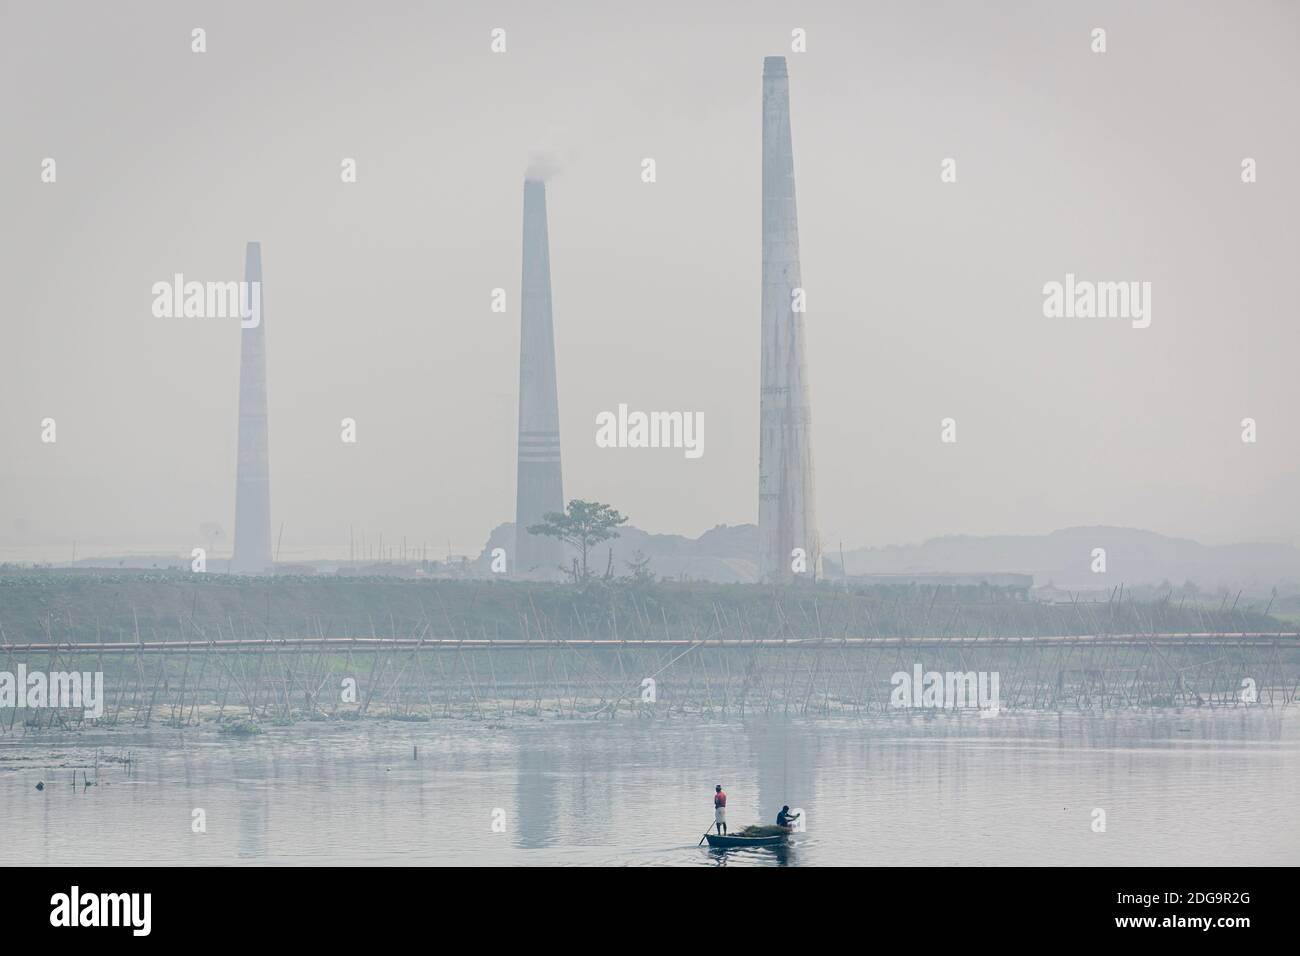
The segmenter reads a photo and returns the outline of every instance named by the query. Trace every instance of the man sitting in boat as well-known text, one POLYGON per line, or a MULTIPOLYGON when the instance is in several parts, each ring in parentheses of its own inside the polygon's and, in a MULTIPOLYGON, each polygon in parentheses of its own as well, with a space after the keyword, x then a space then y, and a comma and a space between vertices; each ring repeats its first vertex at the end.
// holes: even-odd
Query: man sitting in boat
POLYGON ((784 805, 778 814, 776 820, 776 825, 788 829, 793 829, 795 821, 802 815, 797 813, 791 815, 789 805, 784 805))
POLYGON ((714 806, 715 810, 715 824, 718 834, 723 835, 727 834, 726 813, 726 807, 727 797, 720 784, 715 786, 714 806))

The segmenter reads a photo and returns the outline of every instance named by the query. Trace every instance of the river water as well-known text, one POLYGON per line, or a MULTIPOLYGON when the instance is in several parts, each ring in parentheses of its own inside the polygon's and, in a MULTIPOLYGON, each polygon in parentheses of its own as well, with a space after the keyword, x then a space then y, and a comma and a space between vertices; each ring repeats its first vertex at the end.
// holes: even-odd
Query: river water
POLYGON ((718 865, 1299 864, 1300 710, 1149 714, 938 715, 829 720, 552 720, 300 723, 241 740, 207 730, 108 731, 0 738, 0 864, 513 864, 718 865), (712 817, 713 784, 727 788, 731 827, 773 819, 783 803, 803 810, 807 827, 787 850, 712 851, 695 846, 712 817), (93 763, 100 754, 96 786, 71 785, 72 767, 93 763), (206 832, 194 832, 195 811, 202 809, 206 832), (130 750, 131 766, 108 761, 130 750))

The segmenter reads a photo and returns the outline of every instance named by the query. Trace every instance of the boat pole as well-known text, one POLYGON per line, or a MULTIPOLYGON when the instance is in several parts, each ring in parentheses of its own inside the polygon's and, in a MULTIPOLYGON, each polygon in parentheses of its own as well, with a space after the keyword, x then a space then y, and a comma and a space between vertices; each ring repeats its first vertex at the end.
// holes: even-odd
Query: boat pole
POLYGON ((705 840, 709 833, 713 828, 712 823, 709 828, 705 831, 700 840, 697 846, 702 846, 705 840))

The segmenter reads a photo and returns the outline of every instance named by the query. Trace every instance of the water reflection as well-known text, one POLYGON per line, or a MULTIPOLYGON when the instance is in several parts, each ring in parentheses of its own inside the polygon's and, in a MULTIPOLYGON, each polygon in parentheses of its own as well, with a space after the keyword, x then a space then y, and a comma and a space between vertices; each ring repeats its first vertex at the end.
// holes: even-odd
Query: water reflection
POLYGON ((708 853, 713 866, 742 865, 790 866, 793 861, 794 845, 779 845, 771 847, 749 848, 709 848, 708 853))
MULTIPOLYGON (((538 739, 530 736, 521 745, 517 753, 516 805, 518 822, 518 846, 525 850, 548 846, 554 837, 557 829, 559 794, 560 790, 558 776, 552 769, 555 765, 547 749, 539 745, 538 739)), ((578 812, 590 822, 590 814, 578 812)))
POLYGON ((1105 715, 1008 715, 994 719, 905 717, 831 721, 777 720, 717 721, 649 720, 300 724, 241 741, 206 732, 101 735, 137 754, 135 770, 101 761, 100 785, 83 791, 68 784, 72 764, 89 763, 106 740, 83 736, 11 738, 0 743, 0 864, 125 863, 621 864, 733 866, 835 864, 1211 864, 1226 857, 1274 865, 1300 863, 1300 830, 1292 797, 1300 780, 1300 711, 1105 715), (712 819, 712 787, 721 781, 728 791, 730 829, 772 821, 782 804, 804 809, 809 827, 787 847, 719 851, 696 845, 712 819), (191 831, 193 808, 205 809, 207 833, 191 831), (1093 811, 1106 810, 1107 832, 1092 830, 1093 811), (497 807, 505 814, 501 833, 491 826, 497 807))

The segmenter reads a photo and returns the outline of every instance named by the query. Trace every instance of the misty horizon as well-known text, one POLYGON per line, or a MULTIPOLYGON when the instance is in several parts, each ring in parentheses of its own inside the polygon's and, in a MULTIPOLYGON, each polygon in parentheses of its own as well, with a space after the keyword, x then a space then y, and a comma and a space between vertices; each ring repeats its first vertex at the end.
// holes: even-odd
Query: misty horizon
MULTIPOLYGON (((510 513, 514 492, 522 180, 547 179, 565 498, 606 500, 646 531, 692 535, 757 520, 759 289, 759 86, 763 57, 789 48, 788 15, 759 5, 748 23, 723 25, 684 6, 634 29, 594 5, 583 10, 586 40, 559 61, 550 52, 566 23, 520 5, 495 14, 402 9, 356 28, 347 9, 275 7, 248 33, 241 5, 201 13, 211 44, 202 57, 188 50, 189 13, 118 24, 110 11, 85 11, 86 30, 67 33, 47 10, 15 8, 5 37, 6 105, 16 120, 0 196, 21 228, 5 232, 11 346, 1 354, 0 555, 31 561, 150 549, 188 552, 206 523, 233 534, 239 324, 150 316, 150 286, 179 272, 200 281, 239 281, 245 242, 262 241, 265 273, 273 547, 295 556, 348 548, 349 530, 471 554, 510 513), (620 406, 698 411, 708 419, 708 453, 696 461, 670 451, 597 448, 596 416, 620 406), (509 53, 492 55, 487 34, 499 19, 510 31, 509 53), (57 183, 40 182, 41 157, 58 159, 57 183), (339 443, 341 419, 357 421, 357 444, 339 443), (425 38, 439 33, 459 40, 431 56, 425 38), (40 443, 44 418, 58 420, 58 444, 40 443), (357 182, 339 182, 343 158, 356 158, 357 182), (655 184, 638 178, 644 156, 658 162, 655 184), (495 288, 508 294, 504 314, 488 307, 495 288)), ((802 262, 809 295, 808 351, 819 526, 827 550, 912 543, 948 535, 1042 534, 1069 527, 1113 524, 1211 543, 1294 540, 1300 455, 1290 358, 1300 344, 1278 277, 1300 249, 1291 222, 1297 187, 1286 178, 1300 139, 1283 117, 1295 85, 1285 56, 1293 9, 1254 10, 1225 35, 1210 4, 1178 5, 1178 33, 1166 33, 1175 4, 1055 16, 1026 5, 1002 11, 950 10, 943 32, 920 10, 887 7, 876 19, 834 3, 801 10, 809 52, 788 54, 802 262), (1148 329, 1109 319, 1045 319, 1041 289, 1067 277, 1152 283, 1155 315, 1148 329), (1106 23, 1112 48, 1101 58, 1087 48, 1091 20, 1106 23), (1259 160, 1259 182, 1239 181, 1241 156, 1259 160), (1259 421, 1258 443, 1240 442, 1243 417, 1259 421), (940 182, 943 158, 957 157, 957 182, 940 182), (945 418, 957 420, 958 442, 939 442, 945 418)))

